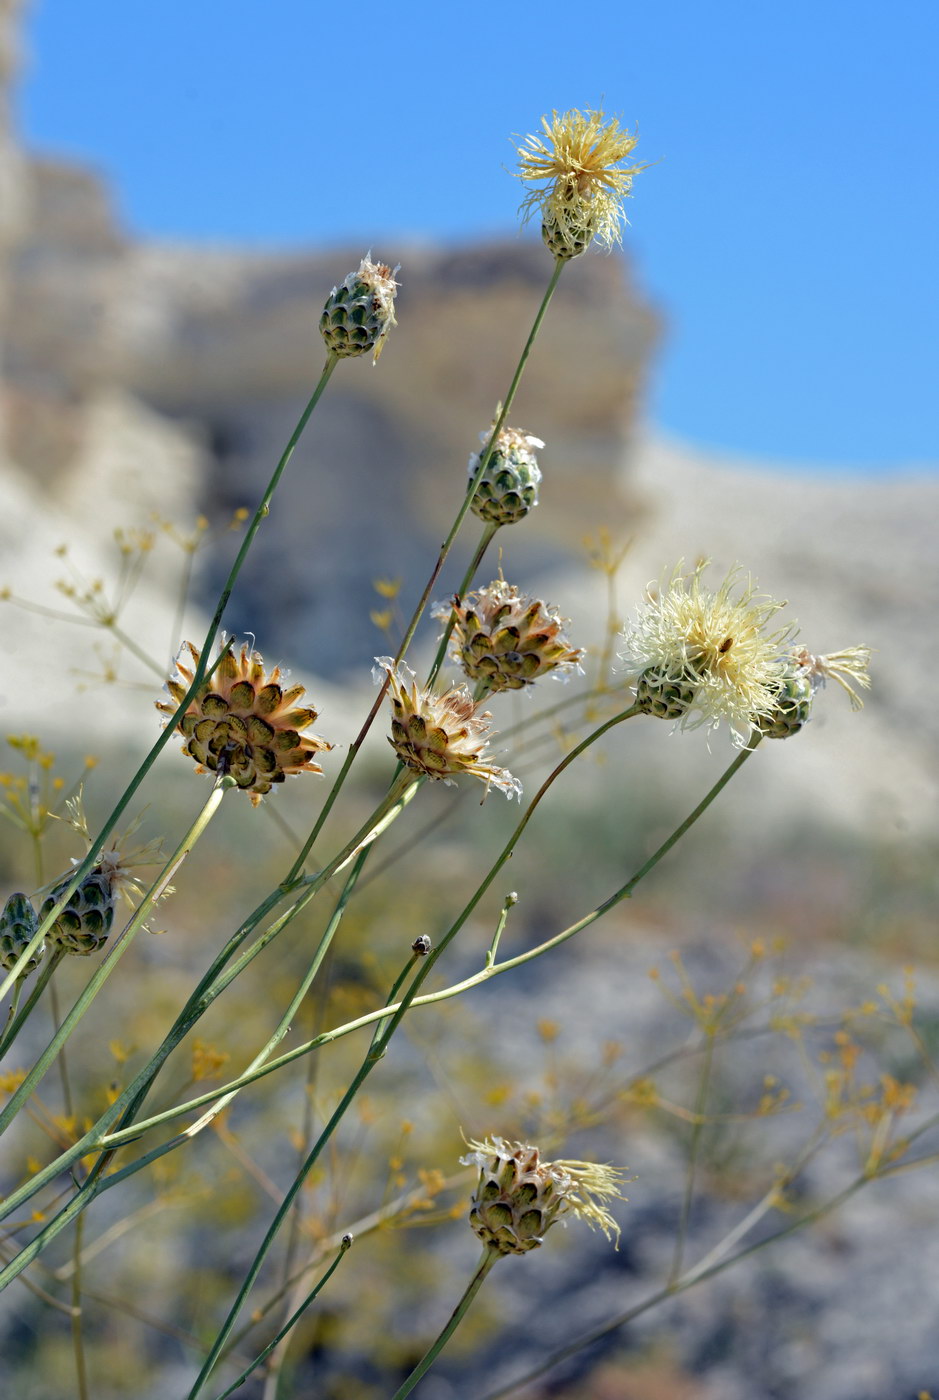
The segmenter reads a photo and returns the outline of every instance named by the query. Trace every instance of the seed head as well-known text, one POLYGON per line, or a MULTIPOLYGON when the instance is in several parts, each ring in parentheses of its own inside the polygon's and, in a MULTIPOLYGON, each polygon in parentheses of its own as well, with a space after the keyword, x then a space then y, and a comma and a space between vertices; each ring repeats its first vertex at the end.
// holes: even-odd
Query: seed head
POLYGON ((621 1187, 626 1179, 622 1170, 610 1166, 567 1160, 540 1162, 539 1148, 493 1136, 482 1141, 468 1140, 471 1151, 460 1159, 463 1165, 477 1165, 479 1174, 470 1212, 470 1223, 477 1235, 502 1253, 522 1254, 540 1246, 548 1229, 568 1212, 584 1220, 591 1228, 600 1230, 610 1239, 619 1240, 620 1230, 605 1204, 614 1199, 625 1199, 621 1187))
POLYGON ((448 781, 467 773, 498 789, 510 798, 521 794, 521 784, 506 770, 487 762, 486 751, 491 734, 490 713, 480 711, 465 686, 454 687, 440 694, 418 688, 414 674, 403 663, 396 667, 391 657, 378 657, 377 664, 389 676, 389 693, 392 710, 392 733, 389 740, 399 759, 417 773, 435 780, 448 781))
POLYGON ((394 302, 397 286, 394 275, 398 268, 392 270, 387 264, 373 263, 369 253, 355 272, 350 273, 339 287, 335 287, 326 302, 320 321, 320 330, 329 351, 339 357, 357 357, 373 349, 373 363, 377 363, 389 330, 395 325, 394 302))
POLYGON ((447 624, 452 610, 456 615, 450 652, 472 682, 485 681, 489 690, 522 689, 548 673, 563 678, 572 671, 579 671, 584 651, 571 648, 563 629, 566 623, 552 606, 520 594, 517 588, 499 578, 483 589, 434 608, 432 615, 447 624))
MULTIPOLYGON (((486 523, 502 526, 519 522, 538 504, 538 487, 542 478, 535 451, 544 447, 544 442, 526 431, 504 426, 497 435, 484 471, 478 483, 471 505, 473 512, 486 523)), ((468 473, 471 480, 475 477, 482 454, 472 453, 469 460, 468 473)), ((487 444, 492 432, 492 428, 479 434, 482 443, 487 444)))
POLYGON ((648 600, 625 630, 621 658, 629 671, 638 671, 637 702, 650 713, 677 720, 682 729, 703 725, 715 729, 723 719, 728 723, 739 747, 747 742, 752 728, 774 712, 783 650, 793 634, 790 626, 769 633, 766 626, 784 604, 757 593, 750 579, 742 577, 738 566, 732 569, 715 593, 708 592, 700 581, 706 562, 686 576, 680 563, 666 583, 650 587, 648 600))
MULTIPOLYGON (((331 749, 332 745, 317 736, 299 733, 317 719, 315 708, 296 708, 296 703, 304 694, 304 686, 296 685, 285 690, 280 682, 283 678, 279 666, 266 675, 261 657, 244 643, 240 652, 228 651, 208 681, 197 692, 179 723, 184 752, 196 760, 200 773, 208 770, 232 775, 240 789, 248 791, 255 806, 274 784, 285 782, 286 775, 304 772, 323 773, 311 755, 331 749)), ((177 660, 177 676, 166 683, 170 702, 157 702, 157 708, 169 719, 176 711, 192 681, 201 654, 192 643, 185 643, 181 655, 187 651, 194 669, 177 660)))
MULTIPOLYGON (((161 840, 157 837, 140 846, 130 844, 142 820, 138 816, 124 832, 99 854, 97 862, 71 894, 46 936, 51 945, 71 955, 87 956, 101 949, 109 937, 120 896, 129 907, 134 907, 144 892, 146 880, 134 872, 141 867, 154 865, 162 859, 161 840)), ((66 822, 90 847, 91 839, 80 790, 76 797, 66 801, 66 822)), ((57 877, 39 909, 39 919, 45 919, 73 881, 73 870, 57 877)), ((162 899, 175 892, 172 885, 162 891, 162 899)), ((81 862, 73 858, 73 869, 81 862)))
POLYGON ((519 209, 526 221, 537 210, 541 211, 543 239, 556 257, 567 259, 582 253, 593 239, 609 248, 621 239, 621 224, 626 222, 622 204, 630 192, 633 176, 645 168, 643 164, 624 167, 622 163, 637 145, 638 135, 623 130, 616 119, 606 120, 603 111, 573 109, 560 115, 555 111, 541 119, 543 135, 529 135, 517 149, 520 157, 518 178, 534 186, 519 209))
MULTIPOLYGON (((14 893, 8 898, 0 915, 0 968, 10 972, 38 930, 39 922, 36 912, 29 898, 24 893, 14 893)), ((19 975, 23 979, 40 964, 44 954, 44 943, 40 943, 30 956, 19 975)))

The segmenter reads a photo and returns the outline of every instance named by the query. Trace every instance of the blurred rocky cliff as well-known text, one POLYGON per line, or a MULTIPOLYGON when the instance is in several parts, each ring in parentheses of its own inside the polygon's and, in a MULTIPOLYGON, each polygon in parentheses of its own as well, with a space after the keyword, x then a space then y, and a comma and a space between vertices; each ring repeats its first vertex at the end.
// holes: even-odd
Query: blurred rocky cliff
MULTIPOLYGON (((6 94, 15 67, 18 0, 0 2, 0 588, 51 608, 63 606, 53 580, 69 570, 53 556, 64 541, 84 578, 115 576, 114 528, 147 527, 154 513, 184 525, 201 512, 222 525, 239 506, 253 508, 323 365, 317 322, 324 299, 368 250, 357 248, 291 252, 159 245, 129 238, 114 211, 111 191, 89 170, 19 150, 6 94)), ((681 558, 713 557, 716 572, 740 562, 776 597, 788 597, 811 650, 826 651, 862 642, 875 648, 874 689, 862 721, 832 702, 785 757, 762 764, 775 773, 773 807, 781 823, 797 812, 881 832, 934 831, 939 815, 939 721, 907 678, 930 671, 939 576, 939 478, 932 474, 836 477, 720 458, 637 429, 644 380, 653 363, 659 322, 621 257, 589 254, 567 267, 529 363, 511 421, 544 439, 542 504, 534 516, 499 536, 507 576, 560 604, 578 644, 597 644, 609 612, 603 577, 585 568, 582 537, 605 526, 618 544, 633 540, 621 578, 618 607, 629 612, 646 584, 681 558)), ((366 359, 340 364, 265 520, 225 621, 230 632, 253 632, 265 657, 315 675, 320 706, 333 678, 332 735, 340 741, 351 712, 349 681, 365 685, 372 658, 389 644, 371 619, 377 579, 401 579, 402 611, 410 611, 464 484, 467 460, 507 384, 551 267, 541 243, 514 236, 487 245, 452 248, 373 246, 374 256, 401 265, 397 325, 376 368, 366 359)), ((3 729, 71 730, 72 675, 117 669, 92 630, 4 607, 0 713, 3 729)), ((141 648, 167 666, 182 634, 197 637, 205 624, 197 611, 177 616, 178 553, 170 570, 158 560, 138 581, 125 624, 141 648)), ((126 690, 110 689, 91 708, 101 734, 150 736, 126 690)), ((212 604, 234 546, 224 529, 198 558, 193 604, 212 604)), ((454 587, 476 531, 468 531, 437 596, 454 587)), ((155 681, 123 660, 122 680, 155 681)))
MULTIPOLYGON (((324 299, 367 249, 293 253, 158 246, 128 240, 112 213, 109 193, 93 173, 59 161, 28 159, 18 165, 21 216, 8 242, 4 364, 8 456, 37 495, 37 510, 67 502, 78 530, 105 549, 112 526, 144 524, 149 509, 181 522, 199 511, 216 521, 255 503, 323 366, 324 350, 316 327, 324 299), (122 437, 134 456, 114 454, 122 437)), ((541 244, 511 239, 462 249, 376 247, 375 256, 401 263, 397 326, 376 369, 367 358, 340 364, 266 520, 228 619, 231 629, 255 631, 265 650, 328 675, 369 663, 380 639, 370 618, 376 577, 402 579, 405 596, 412 598, 450 521, 469 458, 507 385, 551 267, 541 244)), ((583 258, 561 284, 511 419, 548 442, 541 462, 551 482, 536 532, 525 525, 512 534, 512 566, 521 577, 579 549, 581 536, 603 516, 633 426, 637 396, 657 335, 657 318, 631 285, 623 259, 583 258)), ((206 601, 220 580, 222 561, 210 558, 196 584, 206 601)))

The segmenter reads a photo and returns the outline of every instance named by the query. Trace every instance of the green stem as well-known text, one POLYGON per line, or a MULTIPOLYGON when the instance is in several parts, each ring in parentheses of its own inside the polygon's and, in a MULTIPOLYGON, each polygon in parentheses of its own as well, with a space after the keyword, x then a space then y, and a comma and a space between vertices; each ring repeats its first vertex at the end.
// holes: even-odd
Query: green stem
POLYGON ((88 1400, 88 1387, 82 1324, 83 1320, 82 1299, 82 1251, 84 1228, 84 1215, 80 1215, 76 1221, 74 1252, 74 1265, 71 1288, 71 1326, 75 1363, 78 1400, 88 1400))
POLYGON ((402 1400, 411 1393, 415 1386, 431 1367, 459 1325, 465 1315, 493 1265, 501 1256, 500 1251, 492 1245, 486 1245, 479 1265, 473 1277, 447 1323, 418 1365, 411 1373, 405 1382, 395 1393, 391 1400, 402 1400))
MULTIPOLYGON (((413 997, 410 1004, 414 1007, 436 1004, 482 985, 493 978, 532 961, 555 949, 597 921, 618 904, 630 896, 638 884, 709 807, 752 750, 748 749, 737 756, 690 815, 629 880, 602 903, 550 939, 512 958, 491 965, 487 964, 484 968, 459 982, 435 992, 413 997)), ((241 1076, 225 1085, 138 1123, 127 1134, 113 1133, 99 1140, 99 1145, 112 1146, 153 1129, 168 1121, 194 1111, 223 1094, 240 1090, 317 1049, 383 1020, 400 1011, 402 1003, 386 1005, 322 1034, 267 1063, 261 1072, 241 1076)), ((500 937, 505 918, 500 917, 497 933, 500 937)), ((61 1158, 57 1170, 63 1169, 61 1158)))
MULTIPOLYGON (((492 540, 500 527, 498 524, 486 524, 483 530, 475 551, 457 591, 457 598, 462 599, 468 590, 475 576, 477 570, 492 540)), ((426 683, 428 688, 434 683, 443 663, 456 619, 456 612, 451 608, 450 615, 439 643, 426 683)))
POLYGON ((91 1004, 101 987, 110 975, 182 863, 204 831, 216 811, 227 788, 234 785, 234 779, 224 778, 217 783, 204 807, 132 917, 103 959, 36 1063, 10 1098, 0 1115, 0 1135, 5 1130, 30 1096, 91 1004))
MULTIPOLYGON (((29 997, 15 1018, 12 1016, 13 1006, 11 1010, 11 1020, 0 1041, 0 1060, 4 1056, 16 1038, 35 1006, 59 963, 65 955, 64 948, 56 948, 48 953, 29 997)), ((21 989, 20 984, 17 984, 17 994, 21 989)))
MULTIPOLYGON (((295 1177, 275 1215, 197 1378, 187 1400, 196 1400, 213 1369, 280 1229, 305 1181, 369 1075, 382 1058, 393 1026, 381 1037, 374 1037, 359 1069, 295 1177)), ((400 987, 407 972, 413 965, 417 954, 413 954, 404 971, 396 980, 395 987, 400 987)), ((368 852, 362 852, 363 860, 368 852)))
MULTIPOLYGON (((80 1139, 0 1204, 0 1220, 10 1215, 77 1159, 103 1147, 107 1156, 119 1146, 143 1135, 140 1126, 130 1126, 165 1061, 213 1002, 256 955, 309 903, 318 891, 319 882, 309 884, 295 902, 227 972, 223 971, 245 938, 284 895, 281 889, 274 890, 235 934, 213 962, 184 1007, 156 1053, 117 1100, 80 1139), (116 1123, 117 1128, 112 1136, 109 1132, 116 1123)), ((394 797, 395 785, 360 833, 379 834, 415 795, 419 782, 409 784, 401 777, 399 796, 394 797), (372 826, 376 815, 385 812, 376 825, 372 826)), ((145 1166, 186 1139, 186 1134, 107 1178, 105 1189, 145 1166)), ((371 843, 354 839, 363 854, 371 849, 371 843)), ((218 1093, 200 1098, 200 1107, 218 1097, 218 1093)), ((158 1116, 160 1122, 176 1115, 171 1110, 158 1116)), ((263 1077, 263 1068, 251 1075, 263 1077)), ((1 1274, 0 1287, 7 1276, 1 1274)), ((330 865, 327 873, 336 873, 330 865)))
POLYGON ((258 1355, 232 1384, 218 1396, 216 1400, 224 1400, 240 1387, 258 1366, 264 1362, 299 1319, 329 1280, 353 1242, 352 1235, 343 1236, 337 1255, 316 1285, 310 1290, 273 1339, 258 1355))
MULTIPOLYGON (((416 606, 395 657, 396 666, 402 661, 410 645, 456 536, 470 508, 476 489, 491 456, 496 440, 510 410, 534 343, 555 290, 564 264, 561 260, 556 260, 556 265, 533 322, 532 327, 518 362, 509 388, 477 467, 416 606)), ((382 705, 390 681, 386 675, 358 734, 350 747, 344 762, 308 839, 284 882, 289 884, 301 871, 361 747, 382 705)))
POLYGON ((4 997, 34 949, 38 947, 78 886, 93 867, 104 844, 159 755, 172 738, 179 717, 184 714, 194 696, 221 658, 210 664, 210 654, 229 600, 261 521, 267 516, 274 492, 312 413, 326 387, 337 362, 336 357, 330 354, 318 383, 300 418, 264 492, 221 594, 211 623, 206 635, 189 689, 119 800, 55 906, 41 923, 38 930, 0 987, 0 998, 4 997))

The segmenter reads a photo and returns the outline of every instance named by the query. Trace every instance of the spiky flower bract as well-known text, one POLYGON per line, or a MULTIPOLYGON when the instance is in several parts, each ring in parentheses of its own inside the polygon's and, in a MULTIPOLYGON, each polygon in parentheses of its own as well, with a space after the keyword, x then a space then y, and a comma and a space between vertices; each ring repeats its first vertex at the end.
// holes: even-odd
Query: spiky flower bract
MULTIPOLYGON (((486 523, 501 526, 516 523, 525 517, 538 503, 538 487, 543 477, 534 451, 545 446, 543 441, 524 430, 503 426, 496 438, 485 468, 478 482, 471 505, 474 514, 486 523)), ((469 460, 468 473, 471 480, 476 476, 482 454, 472 453, 469 460)), ((486 445, 492 433, 491 429, 480 433, 480 440, 486 445)))
POLYGON ((543 240, 557 258, 567 259, 581 254, 594 239, 609 248, 620 239, 625 216, 622 206, 631 189, 633 177, 645 167, 641 165, 622 166, 635 147, 639 136, 624 130, 616 119, 607 120, 603 111, 573 109, 560 114, 555 111, 541 119, 543 135, 529 135, 518 149, 520 164, 518 178, 534 186, 521 205, 522 218, 529 219, 536 209, 541 212, 543 240))
POLYGON ((339 287, 335 287, 326 302, 320 319, 319 328, 329 351, 339 357, 357 357, 373 349, 373 363, 377 363, 388 333, 395 324, 394 303, 397 285, 394 274, 398 269, 391 269, 387 264, 373 263, 369 253, 355 272, 350 273, 339 287))
POLYGON ((621 657, 628 670, 639 672, 636 701, 649 713, 676 719, 683 729, 703 725, 713 729, 726 720, 738 745, 744 745, 760 720, 769 718, 775 709, 783 650, 793 634, 791 626, 769 632, 767 625, 784 604, 756 592, 753 583, 735 566, 713 594, 702 585, 704 563, 687 575, 680 564, 665 583, 650 589, 648 600, 625 630, 621 657))
POLYGON ((481 712, 465 686, 454 687, 439 694, 418 687, 414 674, 402 663, 396 666, 391 657, 378 657, 375 661, 389 677, 389 694, 392 711, 392 733, 389 740, 399 759, 416 773, 435 780, 450 781, 464 774, 469 774, 498 789, 510 798, 521 794, 521 784, 507 770, 487 762, 486 751, 491 734, 489 712, 481 712))
MULTIPOLYGON (((200 773, 209 770, 232 776, 239 788, 249 793, 255 806, 274 784, 284 783, 286 776, 303 772, 323 773, 312 756, 333 746, 318 736, 300 733, 317 719, 316 709, 296 706, 305 689, 301 684, 284 689, 282 672, 276 665, 268 676, 261 657, 245 643, 239 653, 229 649, 209 679, 195 694, 178 726, 183 739, 183 752, 196 760, 200 773)), ((157 702, 157 708, 169 719, 174 715, 193 679, 200 657, 198 649, 188 641, 183 648, 192 660, 193 670, 178 660, 177 676, 166 683, 170 702, 157 702)))
POLYGON ((551 605, 520 594, 518 588, 499 578, 480 590, 436 607, 432 614, 445 623, 450 620, 451 606, 455 617, 450 653, 471 680, 485 683, 490 691, 526 688, 545 675, 563 676, 578 669, 584 652, 571 647, 563 629, 566 622, 551 605))
POLYGON ((605 1203, 624 1198, 621 1188, 626 1178, 621 1170, 607 1165, 568 1160, 541 1162, 538 1147, 491 1136, 481 1141, 469 1140, 467 1146, 472 1150, 460 1159, 464 1165, 477 1165, 479 1174, 470 1212, 470 1224, 482 1241, 504 1254, 522 1254, 540 1246, 548 1229, 565 1214, 572 1214, 617 1242, 621 1232, 605 1203))

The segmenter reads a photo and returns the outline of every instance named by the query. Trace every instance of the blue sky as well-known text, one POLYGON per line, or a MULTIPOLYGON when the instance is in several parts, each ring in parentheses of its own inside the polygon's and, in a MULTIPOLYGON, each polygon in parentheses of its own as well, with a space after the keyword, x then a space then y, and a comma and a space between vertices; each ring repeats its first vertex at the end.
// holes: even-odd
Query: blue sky
POLYGON ((141 236, 284 245, 354 241, 394 261, 396 239, 464 240, 515 231, 520 187, 505 171, 515 161, 509 136, 535 130, 542 111, 599 104, 641 132, 637 156, 657 163, 636 181, 627 240, 640 282, 664 314, 669 329, 647 409, 654 425, 705 447, 822 467, 939 466, 937 213, 939 4, 932 0, 894 0, 890 7, 861 0, 666 0, 524 3, 325 5, 319 0, 32 1, 18 116, 30 145, 82 157, 111 177, 125 224, 141 236))

